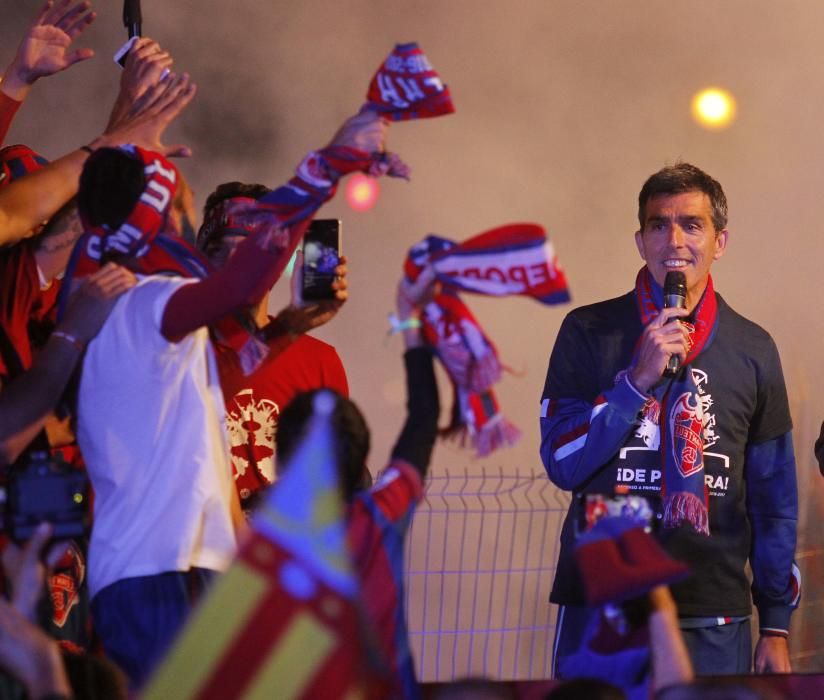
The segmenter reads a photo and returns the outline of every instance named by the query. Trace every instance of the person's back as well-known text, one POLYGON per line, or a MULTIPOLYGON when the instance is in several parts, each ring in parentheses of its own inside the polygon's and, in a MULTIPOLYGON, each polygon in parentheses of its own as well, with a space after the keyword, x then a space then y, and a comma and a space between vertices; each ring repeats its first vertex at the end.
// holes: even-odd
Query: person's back
POLYGON ((222 400, 214 357, 205 326, 174 343, 165 339, 160 330, 162 312, 167 300, 186 280, 148 275, 121 298, 84 359, 78 397, 78 438, 95 490, 95 519, 90 550, 89 581, 91 596, 118 580, 170 571, 185 571, 194 566, 221 571, 226 568, 236 548, 230 513, 231 480, 227 456, 228 450, 221 410, 222 400))
MULTIPOLYGON (((366 466, 370 437, 364 418, 353 402, 338 396, 332 420, 341 482, 347 504, 347 533, 350 552, 359 579, 361 598, 381 651, 397 684, 396 694, 406 699, 419 696, 409 644, 404 605, 403 570, 405 538, 417 504, 423 496, 423 480, 427 472, 436 436, 440 408, 431 348, 424 346, 418 324, 407 323, 404 331, 406 350, 404 357, 407 388, 407 418, 393 449, 390 461, 378 482, 370 488, 366 466)), ((280 415, 276 443, 279 467, 288 463, 288 456, 298 443, 312 410, 314 391, 297 396, 280 415)), ((407 321, 416 315, 432 292, 434 275, 428 269, 415 285, 402 281, 398 296, 398 317, 407 321)))
POLYGON ((70 270, 79 277, 108 256, 116 257, 140 273, 138 284, 120 298, 97 337, 88 347, 81 370, 77 395, 77 436, 95 492, 94 524, 89 549, 89 586, 95 625, 107 654, 123 668, 135 688, 143 682, 184 621, 195 597, 215 573, 226 569, 237 549, 231 507, 233 494, 221 394, 214 355, 205 324, 173 339, 164 330, 165 311, 171 298, 194 279, 183 278, 184 267, 162 249, 148 254, 162 236, 166 211, 175 189, 176 171, 164 158, 144 150, 106 150, 92 154, 81 177, 78 205, 86 230, 70 270))

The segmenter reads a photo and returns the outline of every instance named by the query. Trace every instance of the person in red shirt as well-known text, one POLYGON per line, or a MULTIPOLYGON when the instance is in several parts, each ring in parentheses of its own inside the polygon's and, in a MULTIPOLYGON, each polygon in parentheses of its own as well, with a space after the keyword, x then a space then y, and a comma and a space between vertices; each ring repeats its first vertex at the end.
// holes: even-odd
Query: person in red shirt
MULTIPOLYGON (((349 394, 348 383, 344 367, 335 347, 303 333, 282 353, 246 378, 242 386, 225 397, 233 474, 244 512, 250 512, 263 490, 275 480, 275 436, 279 413, 298 393, 323 388, 333 389, 345 397, 349 394)), ((223 203, 237 199, 257 200, 271 190, 263 185, 229 182, 221 185, 208 197, 204 210, 204 224, 198 237, 198 245, 216 268, 220 269, 232 255, 237 246, 249 235, 249 230, 223 217, 223 203), (216 219, 220 220, 220 225, 207 225, 216 219)), ((274 319, 268 315, 270 292, 249 313, 261 329, 274 319)), ((309 312, 326 314, 330 320, 340 306, 338 301, 311 305, 309 312)), ((218 346, 218 361, 221 365, 229 358, 218 346)), ((288 306, 280 318, 288 318, 290 310, 288 306)))

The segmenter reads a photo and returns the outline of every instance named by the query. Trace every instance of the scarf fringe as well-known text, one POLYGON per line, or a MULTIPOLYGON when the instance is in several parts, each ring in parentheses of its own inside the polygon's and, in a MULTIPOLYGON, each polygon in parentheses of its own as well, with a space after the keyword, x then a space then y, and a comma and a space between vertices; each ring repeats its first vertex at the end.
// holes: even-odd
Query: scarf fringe
POLYGON ((479 431, 474 432, 470 430, 470 438, 477 455, 483 457, 500 448, 514 446, 519 440, 521 436, 521 430, 499 413, 495 418, 486 423, 479 431))
POLYGON ((663 526, 667 528, 674 528, 684 523, 691 525, 698 533, 709 536, 708 511, 706 505, 695 494, 683 491, 672 494, 666 498, 664 506, 663 526))
POLYGON ((474 450, 477 457, 484 457, 503 447, 510 447, 516 445, 522 436, 521 430, 502 415, 498 414, 479 429, 467 424, 451 425, 441 430, 439 435, 443 438, 457 443, 460 448, 464 448, 468 445, 474 450))

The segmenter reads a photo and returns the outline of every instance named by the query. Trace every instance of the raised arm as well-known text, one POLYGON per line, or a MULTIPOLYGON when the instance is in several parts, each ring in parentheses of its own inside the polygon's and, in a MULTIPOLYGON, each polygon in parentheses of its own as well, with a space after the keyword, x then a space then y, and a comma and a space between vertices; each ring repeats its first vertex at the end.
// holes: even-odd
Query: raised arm
POLYGON ((407 417, 392 451, 392 458, 403 460, 418 469, 422 477, 426 476, 438 431, 437 426, 440 412, 439 395, 434 371, 432 350, 424 342, 421 334, 419 318, 420 311, 434 296, 436 282, 433 268, 426 268, 413 285, 404 279, 399 285, 396 302, 398 319, 401 326, 406 350, 404 356, 407 390, 407 417))
POLYGON ((15 460, 43 427, 47 418, 53 411, 83 354, 86 345, 98 332, 119 295, 134 284, 135 277, 123 268, 108 264, 85 280, 71 298, 66 316, 57 327, 29 370, 12 381, 0 392, 0 465, 10 464, 15 460))
POLYGON ((4 72, 0 86, 0 142, 4 143, 7 132, 20 104, 24 101, 34 84, 38 79, 56 74, 77 63, 92 57, 95 53, 89 48, 71 50, 72 41, 95 19, 95 13, 91 11, 89 2, 77 2, 73 0, 48 0, 27 30, 20 43, 13 59, 4 72))
POLYGON ((197 284, 183 286, 171 298, 165 308, 162 329, 163 335, 169 340, 177 340, 199 327, 210 324, 232 312, 239 311, 258 302, 280 277, 316 210, 334 195, 338 179, 346 173, 367 167, 374 154, 382 152, 388 125, 373 113, 357 115, 347 120, 326 148, 312 153, 298 166, 296 174, 288 183, 272 191, 256 203, 235 203, 232 214, 257 230, 242 242, 225 266, 197 284), (332 155, 341 153, 341 149, 347 149, 345 158, 335 161, 332 155), (321 156, 323 152, 331 153, 328 160, 321 156), (332 171, 330 160, 339 168, 332 171))
POLYGON ((0 245, 12 244, 27 236, 35 227, 47 220, 77 193, 80 172, 90 152, 96 148, 131 143, 171 156, 189 156, 189 150, 182 146, 166 146, 161 143, 161 138, 167 127, 182 111, 194 96, 196 89, 185 74, 170 79, 149 89, 137 102, 127 116, 113 128, 94 139, 89 146, 78 149, 70 153, 0 190, 0 245))

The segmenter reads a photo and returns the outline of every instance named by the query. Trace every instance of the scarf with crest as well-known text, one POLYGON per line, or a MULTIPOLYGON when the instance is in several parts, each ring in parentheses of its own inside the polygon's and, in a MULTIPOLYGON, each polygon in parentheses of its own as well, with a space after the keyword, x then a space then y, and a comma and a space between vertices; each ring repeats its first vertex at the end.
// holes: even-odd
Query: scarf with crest
POLYGON ((432 346, 447 372, 455 390, 451 423, 442 433, 459 437, 463 445, 468 437, 478 456, 485 456, 500 447, 515 444, 521 432, 501 414, 492 386, 500 379, 503 368, 496 349, 458 293, 469 292, 491 296, 523 295, 547 304, 561 303, 570 300, 566 280, 543 228, 535 224, 510 224, 485 232, 460 243, 432 235, 410 249, 404 267, 406 278, 413 283, 427 264, 432 266, 444 290, 423 308, 421 319, 423 338, 432 346))
MULTIPOLYGON (((674 377, 660 382, 652 389, 652 394, 644 410, 647 415, 658 416, 663 479, 662 494, 664 505, 663 527, 674 528, 684 524, 690 525, 699 533, 709 535, 708 500, 704 477, 704 414, 702 401, 690 365, 713 341, 717 328, 717 303, 712 280, 710 276, 705 292, 688 321, 682 321, 689 333, 690 341, 687 356, 674 377)), ((636 281, 635 294, 642 325, 646 326, 657 316, 663 305, 663 291, 650 274, 646 266, 639 271, 636 281)))

